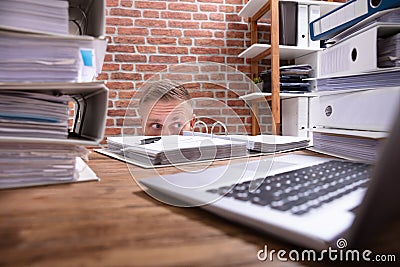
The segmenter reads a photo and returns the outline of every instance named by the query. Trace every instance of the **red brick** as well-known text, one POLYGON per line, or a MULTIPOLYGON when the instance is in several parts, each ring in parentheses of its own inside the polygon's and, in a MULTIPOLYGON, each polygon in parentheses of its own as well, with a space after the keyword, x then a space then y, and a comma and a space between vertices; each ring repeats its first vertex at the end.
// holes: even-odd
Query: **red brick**
POLYGON ((188 48, 186 47, 167 46, 166 46, 161 46, 158 48, 158 52, 162 54, 187 54, 188 52, 188 48))
POLYGON ((162 20, 148 19, 135 19, 135 26, 140 27, 163 27, 165 28, 167 24, 166 25, 166 21, 162 20))
POLYGON ((221 31, 217 31, 219 32, 214 32, 214 37, 217 38, 225 38, 225 32, 221 31))
POLYGON ((215 92, 215 97, 218 98, 225 98, 226 96, 226 92, 215 92))
POLYGON ((133 23, 132 19, 128 18, 112 18, 108 17, 107 19, 106 17, 106 25, 108 25, 131 26, 133 25, 133 23))
POLYGON ((226 4, 243 5, 241 4, 243 4, 243 0, 226 0, 226 4))
POLYGON ((202 26, 203 29, 215 29, 224 30, 226 29, 226 25, 225 23, 215 22, 203 22, 201 26, 202 26))
POLYGON ((248 31, 248 29, 249 29, 247 24, 233 23, 228 23, 228 30, 237 30, 248 31))
POLYGON ((245 106, 245 102, 242 100, 228 100, 227 103, 228 106, 245 106))
POLYGON ((105 130, 105 134, 106 136, 119 135, 121 134, 121 128, 109 128, 108 126, 105 130))
POLYGON ((119 3, 118 4, 119 0, 106 0, 106 6, 109 7, 116 7, 120 4, 119 3))
POLYGON ((132 7, 133 3, 133 1, 131 0, 121 0, 121 6, 126 7, 132 7))
POLYGON ((244 40, 226 40, 226 46, 231 47, 231 46, 240 47, 244 47, 244 40))
POLYGON ((119 66, 121 65, 117 64, 110 64, 107 63, 103 64, 102 72, 103 71, 115 71, 119 70, 119 66))
POLYGON ((178 40, 178 44, 181 45, 192 45, 192 39, 190 38, 179 38, 178 40))
POLYGON ((132 44, 145 44, 145 38, 141 36, 118 36, 113 38, 115 43, 132 44))
POLYGON ((191 81, 192 79, 192 75, 190 74, 176 74, 166 73, 162 75, 162 79, 168 79, 178 81, 191 81))
MULTIPOLYGON (((159 80, 161 79, 159 74, 155 73, 150 73, 152 74, 148 73, 150 74, 144 74, 144 80, 146 81, 150 79, 155 80, 159 80)), ((139 86, 138 84, 137 86, 139 86)))
POLYGON ((152 46, 146 45, 144 46, 136 46, 137 51, 140 53, 156 53, 156 46, 152 46))
POLYGON ((109 90, 108 95, 108 97, 109 99, 116 98, 117 94, 117 91, 115 90, 109 90))
POLYGON ((206 48, 194 47, 190 49, 190 52, 193 54, 200 54, 207 55, 214 54, 218 54, 220 53, 220 49, 218 48, 206 48))
POLYGON ((119 72, 115 73, 112 73, 111 75, 111 79, 118 80, 140 80, 142 79, 142 75, 137 73, 126 73, 119 72))
POLYGON ((241 48, 227 48, 225 52, 228 55, 238 55, 245 50, 241 48))
POLYGON ((107 82, 106 86, 110 89, 116 89, 120 90, 125 89, 133 89, 133 83, 131 82, 107 82))
POLYGON ((110 116, 125 116, 126 110, 124 109, 108 109, 107 115, 110 116))
POLYGON ((232 6, 220 6, 219 8, 219 12, 224 13, 234 13, 235 11, 234 7, 232 6))
POLYGON ((198 2, 211 3, 216 3, 223 4, 223 0, 197 0, 198 2))
POLYGON ((213 13, 211 14, 210 15, 210 20, 221 21, 225 20, 224 19, 224 15, 223 14, 219 14, 213 13))
POLYGON ((143 17, 146 18, 160 18, 160 12, 158 11, 150 10, 147 10, 143 11, 143 17))
POLYGON ((208 16, 206 14, 202 14, 196 13, 197 14, 193 14, 194 21, 195 20, 208 20, 208 16))
POLYGON ((225 45, 223 40, 207 39, 196 39, 195 44, 197 46, 212 46, 223 47, 225 45))
POLYGON ((227 31, 226 34, 226 38, 234 38, 243 39, 244 37, 244 32, 243 32, 227 31))
POLYGON ((212 31, 206 30, 185 30, 184 32, 184 36, 189 37, 212 37, 212 31))
POLYGON ((133 64, 122 64, 121 67, 122 70, 128 71, 132 71, 133 69, 133 64))
POLYGON ((114 27, 107 26, 106 29, 106 34, 115 34, 116 33, 116 29, 118 28, 114 27))
POLYGON ((221 115, 221 113, 220 109, 195 109, 194 113, 198 116, 210 116, 221 115))
POLYGON ((152 29, 151 32, 151 36, 161 36, 178 37, 182 36, 182 32, 181 30, 167 29, 152 29))
POLYGON ((149 62, 154 63, 178 63, 178 57, 176 56, 150 56, 149 62))
POLYGON ((191 92, 190 94, 192 98, 198 98, 202 97, 207 98, 213 98, 214 96, 213 97, 213 92, 205 91, 197 91, 195 92, 191 92))
POLYGON ((110 11, 110 15, 114 16, 118 16, 135 17, 139 17, 141 16, 141 12, 137 10, 126 9, 116 8, 112 8, 110 11))
POLYGON ((191 20, 191 15, 190 13, 182 12, 170 12, 166 11, 161 13, 161 17, 165 19, 174 19, 187 20, 191 20))
POLYGON ((141 9, 166 9, 166 2, 164 1, 157 1, 159 2, 153 1, 135 1, 135 7, 141 9))
POLYGON ((115 101, 115 105, 116 107, 120 107, 125 108, 129 106, 130 101, 128 100, 117 100, 119 101, 115 101))
POLYGON ((199 22, 191 22, 179 21, 171 20, 168 22, 168 26, 172 28, 177 28, 194 29, 198 29, 200 25, 199 22))
POLYGON ((133 53, 135 52, 135 48, 134 46, 126 45, 108 45, 107 48, 107 52, 124 52, 133 53))
POLYGON ((196 62, 197 58, 193 56, 182 56, 180 59, 180 63, 183 63, 196 62))
POLYGON ((148 37, 147 40, 148 43, 151 44, 159 45, 160 44, 176 44, 177 39, 175 38, 164 37, 162 38, 156 38, 148 37))
POLYGON ((106 73, 101 73, 96 77, 96 81, 97 80, 107 81, 109 79, 109 75, 106 73))
POLYGON ((144 35, 144 36, 149 34, 149 30, 146 28, 141 28, 133 27, 128 28, 118 27, 118 34, 121 35, 144 35))
POLYGON ((146 56, 142 55, 132 54, 118 54, 120 55, 115 55, 115 61, 118 62, 146 62, 146 56))
POLYGON ((242 20, 243 19, 236 14, 226 14, 226 18, 225 20, 229 22, 229 21, 234 22, 241 22, 242 20))
POLYGON ((165 70, 167 67, 167 65, 157 64, 140 64, 136 65, 136 71, 141 72, 147 72, 151 71, 152 72, 159 72, 165 70))
POLYGON ((191 4, 175 3, 171 3, 168 5, 168 9, 171 10, 185 11, 196 12, 198 11, 198 8, 196 4, 191 4))
POLYGON ((110 118, 109 117, 106 121, 106 125, 107 127, 112 126, 114 126, 114 119, 110 118))
POLYGON ((200 10, 204 12, 217 12, 218 10, 217 5, 213 5, 201 4, 200 6, 200 10))
POLYGON ((131 99, 133 97, 134 93, 134 91, 120 91, 118 94, 119 98, 122 99, 131 99))
POLYGON ((227 57, 227 63, 230 64, 244 64, 244 60, 243 58, 235 57, 227 57))

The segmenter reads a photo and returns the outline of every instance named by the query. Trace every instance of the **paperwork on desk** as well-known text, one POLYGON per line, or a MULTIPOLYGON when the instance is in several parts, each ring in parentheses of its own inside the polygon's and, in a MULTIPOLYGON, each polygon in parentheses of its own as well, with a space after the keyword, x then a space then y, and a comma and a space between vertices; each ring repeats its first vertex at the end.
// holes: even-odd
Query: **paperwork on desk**
POLYGON ((188 132, 184 131, 183 135, 188 136, 193 135, 206 137, 213 138, 225 139, 242 142, 245 142, 248 150, 257 151, 257 152, 266 153, 283 152, 307 147, 309 144, 309 139, 301 137, 291 136, 267 135, 259 135, 255 136, 243 135, 212 135, 204 133, 196 132, 188 132))
POLYGON ((68 134, 68 103, 69 97, 66 95, 56 96, 48 94, 38 93, 33 92, 15 91, 0 90, 0 136, 27 137, 66 139, 68 134))
POLYGON ((189 163, 217 159, 247 156, 246 145, 242 142, 219 139, 213 139, 206 137, 172 135, 170 136, 163 136, 157 141, 147 144, 141 144, 140 140, 150 137, 141 136, 123 137, 112 137, 108 138, 108 144, 111 150, 124 155, 126 158, 146 164, 156 165, 160 165, 180 163, 189 163))
POLYGON ((68 1, 50 0, 5 0, 1 0, 0 5, 0 23, 1 25, 17 29, 30 30, 46 33, 67 34, 68 32, 69 19, 68 8, 68 1))
POLYGON ((372 163, 376 162, 382 144, 389 134, 386 132, 380 132, 364 131, 322 128, 313 130, 313 146, 310 150, 316 151, 322 153, 347 159, 372 163))
POLYGON ((66 183, 82 181, 97 180, 99 179, 83 161, 79 156, 86 156, 88 152, 84 147, 67 145, 53 144, 23 143, 18 143, 2 142, 0 139, 0 188, 11 188, 51 184, 66 183))

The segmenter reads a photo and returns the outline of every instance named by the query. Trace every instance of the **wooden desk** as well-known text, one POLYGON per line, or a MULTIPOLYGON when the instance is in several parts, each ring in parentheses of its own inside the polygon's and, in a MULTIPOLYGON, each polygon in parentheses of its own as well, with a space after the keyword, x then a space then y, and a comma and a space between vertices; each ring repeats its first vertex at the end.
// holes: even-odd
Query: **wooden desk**
MULTIPOLYGON (((220 266, 252 266, 269 264, 273 266, 300 266, 299 262, 258 262, 256 252, 268 244, 268 249, 280 250, 301 249, 265 234, 260 233, 246 227, 229 222, 199 208, 179 208, 165 205, 151 198, 139 188, 132 178, 125 163, 110 159, 94 152, 89 162, 90 167, 102 178, 100 182, 79 183, 0 191, 0 266, 220 266)), ((135 168, 136 177, 146 177, 147 170, 135 168)), ((176 172, 173 168, 165 168, 161 172, 168 173, 176 172)), ((322 263, 306 262, 307 266, 317 266, 322 263)))

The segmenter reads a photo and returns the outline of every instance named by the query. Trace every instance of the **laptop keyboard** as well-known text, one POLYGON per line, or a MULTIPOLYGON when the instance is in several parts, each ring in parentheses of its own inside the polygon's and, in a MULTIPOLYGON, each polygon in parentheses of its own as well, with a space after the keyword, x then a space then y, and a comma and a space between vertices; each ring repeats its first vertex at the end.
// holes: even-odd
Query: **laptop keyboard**
POLYGON ((261 183, 252 193, 249 190, 250 181, 230 186, 224 186, 219 188, 207 190, 207 192, 221 195, 241 201, 250 202, 255 205, 264 206, 268 206, 276 210, 290 212, 297 215, 301 215, 343 196, 357 189, 366 187, 369 180, 369 174, 368 170, 371 165, 342 161, 333 160, 312 166, 267 177, 264 179, 259 179, 253 180, 257 185, 261 183))

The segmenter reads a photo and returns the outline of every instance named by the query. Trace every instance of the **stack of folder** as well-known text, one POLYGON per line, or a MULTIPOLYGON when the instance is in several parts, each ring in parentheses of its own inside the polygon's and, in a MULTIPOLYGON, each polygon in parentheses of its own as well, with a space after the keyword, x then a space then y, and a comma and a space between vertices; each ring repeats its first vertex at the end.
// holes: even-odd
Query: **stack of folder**
MULTIPOLYGON (((300 65, 292 65, 284 66, 280 67, 280 92, 290 92, 295 93, 302 92, 306 92, 310 91, 310 82, 307 80, 310 76, 312 69, 311 65, 305 64, 300 65)), ((259 74, 263 81, 263 92, 271 93, 271 70, 267 70, 259 74)))
POLYGON ((319 53, 318 75, 316 79, 316 91, 325 91, 319 98, 319 120, 317 128, 313 130, 313 144, 315 150, 337 156, 370 162, 376 161, 380 146, 388 134, 394 115, 399 107, 400 91, 400 71, 398 58, 400 53, 400 0, 384 0, 380 1, 362 0, 352 0, 309 24, 312 40, 324 40, 332 45, 319 53))
POLYGON ((97 145, 103 138, 106 114, 108 91, 103 82, 91 82, 101 68, 107 42, 102 38, 96 38, 89 36, 74 36, 68 34, 68 1, 49 0, 45 1, 29 1, 25 0, 13 1, 4 0, 0 5, 0 133, 0 188, 9 188, 71 182, 78 181, 99 180, 82 159, 89 155, 84 145, 97 145), (71 104, 74 106, 74 118, 69 116, 71 104), (69 128, 69 119, 74 119, 73 127, 69 128))

